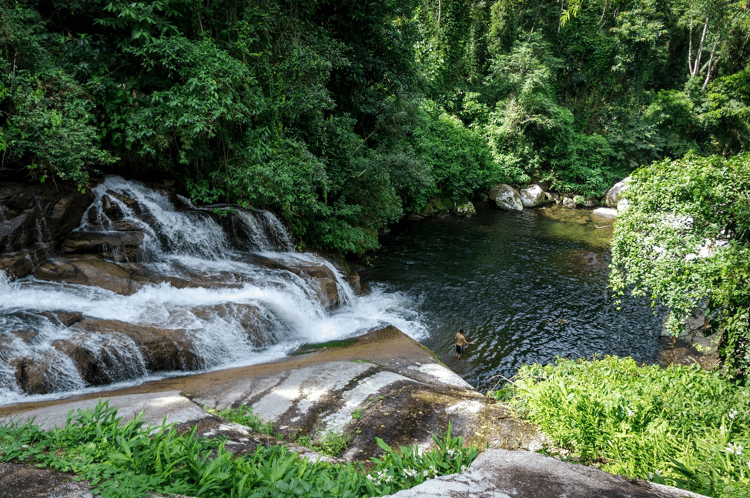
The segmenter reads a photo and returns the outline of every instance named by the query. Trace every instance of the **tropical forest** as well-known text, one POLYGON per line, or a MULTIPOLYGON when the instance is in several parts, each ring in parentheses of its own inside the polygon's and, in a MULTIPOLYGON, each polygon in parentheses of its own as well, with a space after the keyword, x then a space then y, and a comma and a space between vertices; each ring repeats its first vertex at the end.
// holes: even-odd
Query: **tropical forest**
MULTIPOLYGON (((460 375, 544 430, 559 446, 546 453, 622 475, 715 496, 750 497, 750 137, 750 0, 0 0, 0 181, 89 195, 111 222, 83 207, 64 235, 20 214, 42 204, 0 191, 0 258, 53 232, 43 254, 24 274, 0 273, 0 297, 7 300, 42 289, 24 276, 59 282, 60 267, 45 266, 55 250, 81 265, 133 264, 119 283, 70 280, 141 300, 119 312, 89 308, 86 299, 114 300, 108 293, 69 301, 79 318, 56 319, 57 332, 127 322, 155 326, 152 317, 126 315, 185 288, 223 286, 255 285, 258 271, 216 263, 236 256, 240 244, 222 239, 214 247, 173 256, 217 227, 236 227, 236 210, 259 219, 276 234, 252 256, 241 256, 286 275, 264 274, 273 284, 252 295, 253 320, 272 330, 247 348, 255 354, 313 316, 321 331, 340 330, 334 311, 354 302, 332 265, 305 254, 323 254, 346 270, 372 271, 408 242, 397 234, 409 219, 428 217, 434 207, 487 203, 493 187, 542 185, 558 199, 571 198, 581 211, 601 205, 612 185, 625 181, 617 215, 588 252, 565 243, 551 247, 547 260, 564 267, 560 254, 580 259, 568 295, 583 289, 602 298, 601 306, 623 345, 639 334, 656 349, 661 329, 676 337, 691 328, 713 338, 717 365, 709 372, 695 365, 665 368, 655 365, 654 356, 573 343, 570 350, 518 357, 504 370, 449 364, 460 375), (114 232, 133 253, 112 253, 92 264, 74 230, 114 232), (179 211, 195 210, 188 235, 153 234, 145 224, 178 225, 179 211), (294 284, 296 312, 284 311, 266 295, 294 284), (174 191, 166 201, 129 182, 167 182, 174 191), (187 270, 196 260, 225 281, 187 270), (646 310, 638 323, 626 314, 634 302, 646 310), (594 270, 604 283, 591 292, 587 275, 594 270), (270 251, 298 254, 269 264, 270 251), (23 222, 41 235, 20 235, 23 222), (159 280, 168 261, 172 274, 159 280)), ((121 427, 108 407, 100 404, 94 413, 80 413, 62 434, 28 426, 0 426, 0 461, 34 461, 91 478, 103 496, 131 496, 126 486, 106 484, 112 475, 133 484, 133 497, 154 491, 212 496, 296 496, 305 485, 309 496, 324 496, 336 484, 340 496, 380 496, 426 481, 409 473, 439 467, 430 477, 462 471, 484 447, 463 449, 463 440, 439 429, 434 455, 378 439, 381 455, 373 467, 305 467, 284 490, 269 491, 259 468, 301 468, 297 457, 281 449, 260 450, 250 460, 233 459, 224 448, 164 430, 154 437, 137 422, 121 427), (123 438, 158 460, 180 445, 183 463, 205 450, 219 457, 187 466, 137 468, 129 448, 113 461, 97 445, 122 445, 123 438), (401 474, 399 486, 375 483, 373 470, 401 474), (257 488, 244 487, 242 464, 256 469, 257 488), (447 458, 447 450, 472 457, 456 463, 447 458), (221 479, 206 467, 224 468, 221 479)), ((80 368, 67 384, 34 379, 42 360, 6 344, 35 344, 17 333, 24 323, 49 319, 0 302, 0 340, 4 326, 19 337, 0 341, 0 388, 15 393, 0 406, 26 396, 63 392, 145 376, 156 368, 152 364, 115 375, 80 368)), ((388 322, 437 352, 439 362, 463 322, 450 318, 455 309, 436 300, 446 317, 439 326, 402 309, 405 294, 376 286, 369 299, 393 299, 362 312, 357 334, 388 322)), ((491 230, 478 221, 475 233, 451 244, 483 246, 481 255, 460 256, 483 264, 512 254, 478 238, 491 230)), ((222 361, 182 356, 161 370, 199 370, 239 360, 228 338, 222 361)), ((532 327, 548 335, 573 327, 574 314, 535 314, 532 327)), ((418 266, 419 243, 410 231, 409 271, 394 270, 426 288, 421 301, 432 299, 418 266)), ((523 283, 524 292, 544 295, 544 272, 523 283)), ((526 231, 525 218, 510 214, 500 222, 526 231)), ((236 411, 237 402, 223 414, 268 423, 236 411)), ((433 242, 454 226, 423 235, 433 242)), ((447 282, 441 294, 462 294, 447 282)), ((350 338, 350 329, 325 339, 350 338)), ((485 333, 479 319, 473 338, 485 333)), ((174 310, 151 315, 176 317, 174 310)))

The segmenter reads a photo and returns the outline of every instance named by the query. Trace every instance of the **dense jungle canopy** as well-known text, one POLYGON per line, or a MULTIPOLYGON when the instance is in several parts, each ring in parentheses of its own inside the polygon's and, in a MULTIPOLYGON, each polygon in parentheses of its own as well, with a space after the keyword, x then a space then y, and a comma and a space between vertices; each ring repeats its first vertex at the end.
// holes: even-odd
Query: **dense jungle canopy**
POLYGON ((750 136, 750 3, 746 0, 321 0, 155 0, 2 0, 0 7, 0 174, 44 181, 73 181, 85 189, 89 176, 100 172, 142 178, 170 175, 196 203, 228 203, 271 209, 285 220, 302 246, 359 254, 378 247, 378 233, 438 195, 458 202, 500 182, 523 185, 532 180, 548 181, 556 191, 594 198, 639 167, 636 180, 649 188, 634 188, 630 201, 643 207, 630 212, 616 233, 613 250, 615 269, 626 269, 613 284, 620 291, 632 289, 670 304, 683 315, 696 306, 709 309, 713 327, 736 331, 724 337, 724 360, 738 374, 750 366, 748 237, 750 224, 747 189, 750 136), (709 240, 731 248, 717 264, 694 246, 709 240), (681 223, 663 224, 665 209, 681 223), (695 244, 677 249, 687 238, 695 244), (701 285, 722 290, 710 294, 701 285))
POLYGON ((500 182, 522 184, 532 179, 549 180, 555 190, 595 197, 637 167, 665 158, 678 158, 693 149, 697 154, 730 156, 749 149, 750 90, 748 3, 722 0, 498 0, 351 1, 347 0, 207 0, 203 1, 3 0, 0 10, 0 93, 2 169, 44 180, 72 180, 83 185, 94 171, 121 173, 127 177, 172 174, 195 201, 235 203, 272 209, 281 215, 304 244, 345 252, 361 252, 377 247, 377 232, 410 212, 418 211, 436 193, 457 200, 500 182))

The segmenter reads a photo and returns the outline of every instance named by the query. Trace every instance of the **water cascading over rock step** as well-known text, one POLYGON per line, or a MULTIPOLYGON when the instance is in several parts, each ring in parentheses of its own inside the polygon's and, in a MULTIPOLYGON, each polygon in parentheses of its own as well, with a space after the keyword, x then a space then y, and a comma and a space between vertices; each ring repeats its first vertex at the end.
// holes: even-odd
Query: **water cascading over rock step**
POLYGON ((317 255, 293 252, 293 242, 281 223, 270 212, 223 205, 197 208, 184 198, 111 176, 90 191, 90 202, 73 230, 56 239, 31 277, 13 281, 0 272, 0 403, 12 401, 25 394, 72 392, 98 385, 137 380, 159 372, 199 370, 224 365, 257 362, 283 356, 302 342, 324 341, 361 333, 384 322, 389 313, 381 306, 363 311, 350 287, 333 265, 317 255))

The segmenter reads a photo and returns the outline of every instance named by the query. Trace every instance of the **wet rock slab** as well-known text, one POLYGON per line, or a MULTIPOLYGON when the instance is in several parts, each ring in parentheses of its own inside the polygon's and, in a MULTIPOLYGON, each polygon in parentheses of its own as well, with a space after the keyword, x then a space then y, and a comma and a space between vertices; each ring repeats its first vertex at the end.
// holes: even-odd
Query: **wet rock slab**
MULTIPOLYGON (((348 342, 317 348, 315 353, 294 356, 278 362, 162 380, 134 388, 39 406, 0 407, 0 422, 33 418, 46 429, 63 426, 70 411, 93 409, 101 396, 127 421, 142 412, 147 425, 160 426, 165 418, 180 432, 195 429, 198 436, 226 438, 226 448, 237 455, 281 442, 238 424, 227 422, 211 410, 248 405, 261 417, 272 421, 282 434, 317 436, 327 431, 344 432, 352 437, 341 458, 322 457, 310 449, 286 442, 290 449, 314 461, 362 461, 381 454, 374 440, 379 436, 392 446, 416 444, 425 449, 433 445, 432 436, 453 427, 453 434, 463 436, 467 442, 487 449, 464 473, 438 478, 394 495, 400 497, 525 497, 670 498, 700 495, 608 474, 597 469, 566 463, 527 450, 536 450, 549 441, 533 427, 514 418, 502 404, 479 394, 411 338, 389 326, 348 342)), ((57 491, 61 476, 42 470, 32 478, 49 479, 49 492, 39 487, 39 494, 10 496, 48 497, 91 496, 86 494, 66 494, 57 491)), ((16 465, 8 473, 38 472, 16 465)))
POLYGON ((419 344, 394 327, 390 326, 369 333, 340 347, 319 348, 315 353, 291 357, 279 362, 170 379, 140 386, 116 395, 101 393, 84 400, 69 401, 27 411, 0 406, 0 414, 26 418, 33 417, 47 429, 64 423, 69 411, 95 407, 98 397, 109 399, 110 406, 119 408, 119 414, 127 420, 143 409, 146 424, 160 425, 166 415, 169 423, 192 424, 211 416, 208 410, 251 406, 258 416, 273 423, 277 431, 289 439, 302 435, 321 439, 327 432, 346 433, 351 439, 342 456, 347 460, 366 460, 381 453, 374 440, 378 436, 392 446, 416 444, 423 448, 433 447, 432 435, 447 431, 450 423, 454 435, 462 436, 470 443, 488 447, 539 449, 545 439, 529 425, 512 417, 503 405, 478 393, 457 375, 441 364, 419 344))
POLYGON ((631 480, 604 472, 595 468, 560 461, 542 454, 524 451, 510 451, 494 449, 481 453, 465 472, 427 481, 411 489, 402 491, 390 496, 394 498, 455 498, 459 497, 514 498, 561 498, 565 497, 596 498, 706 498, 701 495, 678 489, 638 480, 631 480))

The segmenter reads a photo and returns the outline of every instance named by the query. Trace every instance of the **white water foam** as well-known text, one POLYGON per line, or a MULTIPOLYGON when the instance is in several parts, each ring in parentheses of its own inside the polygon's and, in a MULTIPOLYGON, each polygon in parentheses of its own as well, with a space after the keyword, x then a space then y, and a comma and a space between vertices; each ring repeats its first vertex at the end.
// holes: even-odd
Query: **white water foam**
MULTIPOLYGON (((87 385, 71 360, 52 345, 56 340, 74 341, 93 355, 103 355, 116 362, 120 353, 132 358, 130 369, 119 376, 120 380, 106 387, 124 386, 185 372, 146 373, 140 350, 129 338, 120 335, 116 340, 100 334, 91 334, 84 339, 81 331, 41 316, 41 312, 67 311, 80 313, 87 317, 183 331, 191 340, 193 351, 201 360, 201 367, 207 370, 272 361, 288 354, 302 344, 349 338, 391 323, 418 341, 428 335, 421 318, 411 311, 415 306, 406 297, 376 288, 368 296, 357 297, 344 277, 331 263, 314 254, 284 251, 293 247, 289 234, 270 212, 241 211, 240 218, 246 226, 247 236, 253 235, 257 254, 288 266, 325 265, 335 277, 341 305, 328 312, 317 297, 315 282, 283 269, 272 270, 243 260, 249 254, 232 248, 224 231, 207 213, 176 211, 164 193, 148 189, 140 184, 111 177, 93 190, 98 203, 105 194, 123 211, 125 219, 144 230, 147 249, 144 264, 155 272, 189 279, 197 275, 218 285, 177 289, 168 283, 144 286, 129 297, 94 287, 40 281, 30 277, 12 282, 0 271, 0 398, 0 404, 51 398, 103 389, 87 385), (29 359, 52 359, 54 364, 47 378, 56 386, 50 395, 24 395, 17 385, 11 361, 22 357, 29 359), (258 322, 261 336, 248 338, 247 320, 258 322), (112 192, 137 201, 142 213, 137 212, 112 192), (22 340, 18 332, 25 327, 34 329, 36 336, 22 340)), ((90 229, 88 214, 84 214, 80 229, 90 229)))

